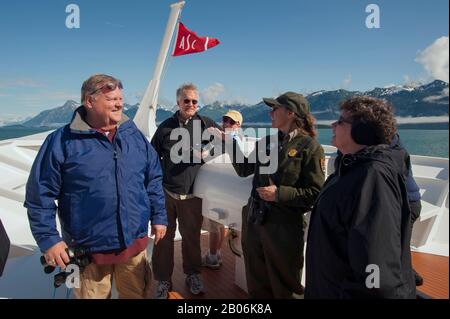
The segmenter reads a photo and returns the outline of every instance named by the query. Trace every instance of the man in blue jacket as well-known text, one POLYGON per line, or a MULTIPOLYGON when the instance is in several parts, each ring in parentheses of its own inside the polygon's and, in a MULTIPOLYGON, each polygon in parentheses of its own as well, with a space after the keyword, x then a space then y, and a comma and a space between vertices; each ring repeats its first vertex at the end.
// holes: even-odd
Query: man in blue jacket
POLYGON ((120 81, 111 76, 99 74, 92 76, 84 82, 81 91, 82 106, 75 111, 71 123, 55 131, 47 137, 35 160, 27 183, 25 204, 33 235, 48 264, 65 268, 70 260, 66 249, 86 252, 92 262, 81 271, 80 284, 74 291, 77 298, 110 298, 113 277, 120 298, 147 298, 150 284, 150 273, 146 253, 148 241, 148 222, 152 222, 151 231, 155 236, 155 245, 165 235, 167 222, 160 164, 156 152, 134 123, 123 114, 122 85, 120 81), (55 218, 56 210, 61 224, 62 236, 57 231, 55 218))

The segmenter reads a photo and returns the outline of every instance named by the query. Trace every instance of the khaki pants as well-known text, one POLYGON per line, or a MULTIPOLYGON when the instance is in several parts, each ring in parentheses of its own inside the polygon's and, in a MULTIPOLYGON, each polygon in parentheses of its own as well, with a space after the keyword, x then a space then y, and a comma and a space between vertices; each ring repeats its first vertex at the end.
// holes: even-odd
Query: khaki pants
POLYGON ((80 276, 80 288, 74 288, 74 296, 78 299, 102 299, 111 298, 112 282, 114 279, 118 294, 119 299, 146 299, 150 297, 151 275, 151 271, 147 257, 147 251, 145 250, 123 263, 110 265, 89 264, 83 271, 80 276))

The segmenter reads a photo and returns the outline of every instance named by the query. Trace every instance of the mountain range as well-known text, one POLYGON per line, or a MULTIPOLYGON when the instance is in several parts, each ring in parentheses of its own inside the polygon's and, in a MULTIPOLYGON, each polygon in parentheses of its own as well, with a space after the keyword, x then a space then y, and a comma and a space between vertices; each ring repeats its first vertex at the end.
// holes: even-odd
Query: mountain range
MULTIPOLYGON (((338 90, 328 91, 317 91, 305 96, 310 103, 312 112, 318 120, 332 120, 337 118, 339 113, 339 103, 350 97, 364 95, 386 99, 394 105, 396 116, 407 117, 449 116, 449 83, 437 80, 430 83, 414 87, 410 86, 392 86, 384 88, 376 88, 370 91, 363 92, 357 91, 338 90)), ((199 113, 220 122, 222 115, 232 108, 238 110, 243 114, 244 124, 253 123, 267 123, 271 121, 268 112, 269 108, 261 102, 255 105, 227 104, 216 102, 200 108, 199 113)), ((59 127, 70 121, 74 111, 80 104, 70 99, 62 106, 46 110, 21 124, 27 127, 59 127)), ((156 115, 158 123, 172 116, 173 112, 162 106, 158 106, 156 115)), ((124 113, 132 119, 136 113, 139 104, 133 105, 124 104, 124 113)))
MULTIPOLYGON (((69 100, 62 106, 51 109, 43 111, 36 116, 20 124, 27 127, 59 127, 64 125, 71 121, 74 111, 74 110, 80 106, 80 104, 72 100, 69 100)), ((124 112, 129 118, 134 118, 138 108, 139 104, 134 105, 124 104, 124 112)), ((157 114, 157 120, 161 121, 173 115, 173 113, 167 110, 160 106, 158 106, 156 114, 157 114)))

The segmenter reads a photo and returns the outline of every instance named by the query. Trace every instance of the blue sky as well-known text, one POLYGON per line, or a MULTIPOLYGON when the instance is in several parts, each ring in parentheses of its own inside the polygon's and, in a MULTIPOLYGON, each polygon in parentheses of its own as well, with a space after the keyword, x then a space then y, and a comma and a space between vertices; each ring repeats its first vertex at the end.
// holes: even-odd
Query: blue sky
MULTIPOLYGON (((275 1, 235 0, 187 0, 180 20, 198 35, 215 37, 222 41, 220 45, 206 52, 170 58, 161 86, 160 99, 163 104, 174 105, 176 88, 183 82, 194 82, 200 87, 204 104, 214 100, 256 103, 264 96, 274 96, 288 90, 309 93, 323 89, 365 90, 413 81, 427 82, 443 76, 448 78, 448 0, 366 0, 279 0, 275 1), (372 2, 380 7, 380 29, 366 28, 366 6, 372 2), (428 48, 431 53, 419 62, 416 58, 428 48), (446 49, 446 67, 442 53, 446 49), (432 46, 439 39, 440 46, 432 46)), ((43 110, 61 105, 68 99, 79 101, 79 93, 82 82, 93 73, 107 73, 122 79, 126 101, 133 104, 139 101, 152 75, 170 10, 168 5, 176 1, 160 0, 80 0, 76 1, 48 0, 31 1, 18 0, 0 2, 0 115, 34 115, 43 110), (65 23, 67 15, 64 8, 71 3, 78 4, 81 24, 79 29, 67 29, 65 23)))

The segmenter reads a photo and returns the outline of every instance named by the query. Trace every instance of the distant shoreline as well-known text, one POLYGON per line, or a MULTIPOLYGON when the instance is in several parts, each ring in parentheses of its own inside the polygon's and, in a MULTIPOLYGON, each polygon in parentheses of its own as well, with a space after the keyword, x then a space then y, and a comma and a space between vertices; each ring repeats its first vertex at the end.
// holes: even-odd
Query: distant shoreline
MULTIPOLYGON (((448 147, 448 131, 449 127, 448 123, 421 123, 419 124, 412 123, 408 124, 403 124, 399 125, 399 130, 405 145, 412 154, 419 155, 439 157, 448 158, 449 154, 448 147)), ((0 127, 0 144, 4 143, 5 140, 21 138, 27 136, 33 135, 57 129, 56 127, 28 127, 21 125, 0 127)), ((324 125, 319 125, 319 134, 318 138, 320 143, 325 144, 330 144, 332 133, 330 126, 324 125)), ((253 128, 254 130, 263 129, 262 133, 257 131, 253 134, 266 134, 266 130, 270 125, 267 123, 252 123, 243 126, 244 129, 249 128, 253 128)), ((246 133, 253 136, 251 131, 246 133)))
POLYGON ((11 126, 6 126, 0 127, 0 140, 4 140, 8 139, 17 138, 21 137, 35 134, 55 129, 55 127, 28 127, 21 125, 13 125, 11 126))
MULTIPOLYGON (((430 130, 449 130, 449 122, 438 122, 434 123, 399 123, 398 126, 399 129, 407 129, 430 130)), ((270 127, 271 123, 245 123, 242 128, 253 127, 270 127)), ((316 126, 320 129, 331 129, 331 124, 324 124, 320 123, 316 126)))
MULTIPOLYGON (((399 121, 398 126, 401 129, 406 129, 439 130, 449 130, 449 122, 433 122, 423 123, 419 122, 411 123, 405 123, 399 121)), ((21 131, 35 133, 43 132, 49 130, 53 130, 64 125, 63 123, 61 126, 49 126, 33 127, 21 125, 14 125, 0 126, 0 131, 4 132, 9 131, 14 132, 21 131)), ((271 123, 258 122, 252 123, 245 123, 244 121, 243 128, 250 127, 270 127, 271 123)), ((317 126, 319 128, 331 128, 332 121, 317 121, 319 122, 317 126)), ((157 121, 157 125, 161 124, 157 121)))

